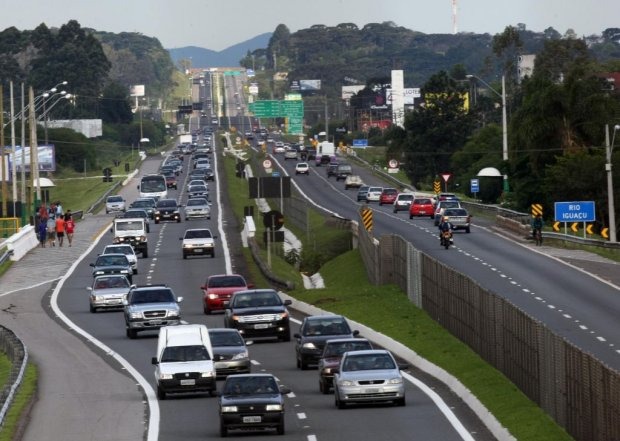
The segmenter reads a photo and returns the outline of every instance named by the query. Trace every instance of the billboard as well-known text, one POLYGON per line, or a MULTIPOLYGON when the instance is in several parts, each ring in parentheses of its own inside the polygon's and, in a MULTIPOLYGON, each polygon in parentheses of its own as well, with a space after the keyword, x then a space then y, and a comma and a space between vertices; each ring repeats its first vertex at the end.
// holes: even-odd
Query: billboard
MULTIPOLYGON (((402 128, 404 127, 404 75, 403 70, 391 70, 392 100, 392 119, 394 124, 402 128)), ((389 106, 390 94, 389 89, 386 92, 386 101, 389 106)))
MULTIPOLYGON (((56 171, 55 154, 55 149, 54 145, 38 145, 38 165, 39 171, 56 171)), ((12 171, 13 164, 16 168, 16 172, 20 173, 22 169, 22 164, 25 164, 25 172, 30 172, 30 147, 27 145, 23 151, 21 146, 16 146, 14 159, 12 154, 9 155, 10 161, 10 167, 12 171), (21 158, 23 154, 24 158, 21 158)))
MULTIPOLYGON (((420 88, 403 88, 404 105, 413 106, 414 104, 415 98, 421 98, 421 93, 420 88)), ((394 95, 393 89, 386 89, 387 101, 388 104, 392 104, 393 93, 394 95)))
POLYGON ((363 85, 351 85, 349 86, 342 86, 341 98, 344 100, 350 100, 352 96, 356 94, 360 91, 364 89, 366 87, 363 85))
POLYGON ((321 90, 321 80, 299 80, 299 84, 301 92, 302 91, 316 91, 321 90))
POLYGON ((134 85, 130 86, 130 96, 135 97, 140 97, 145 96, 145 86, 143 85, 134 85))

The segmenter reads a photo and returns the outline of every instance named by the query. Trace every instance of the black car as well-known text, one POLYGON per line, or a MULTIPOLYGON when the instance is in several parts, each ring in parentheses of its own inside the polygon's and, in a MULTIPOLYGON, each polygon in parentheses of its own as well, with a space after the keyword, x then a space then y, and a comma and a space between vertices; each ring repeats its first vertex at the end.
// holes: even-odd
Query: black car
POLYGON ((161 221, 168 220, 175 221, 180 224, 181 220, 181 216, 179 211, 179 207, 175 199, 161 199, 157 201, 154 216, 154 220, 157 225, 161 221))
POLYGON ((152 198, 139 198, 130 204, 130 209, 136 208, 145 209, 151 219, 155 218, 154 217, 154 213, 156 205, 156 200, 152 198))
POLYGON ((274 376, 270 374, 238 374, 228 376, 223 386, 219 401, 220 427, 220 435, 226 438, 230 429, 249 430, 255 430, 276 429, 278 435, 283 435, 285 431, 285 423, 284 414, 285 410, 284 395, 292 392, 285 386, 279 386, 274 376))
POLYGON ((328 178, 332 176, 336 176, 336 172, 338 167, 338 164, 336 163, 329 163, 327 167, 326 172, 328 178))
POLYGON ((191 180, 198 180, 200 179, 204 181, 213 180, 213 179, 209 177, 212 176, 213 173, 211 169, 196 169, 192 170, 188 179, 191 180))
POLYGON ((286 306, 291 304, 290 300, 283 301, 274 289, 255 289, 235 292, 226 306, 224 320, 226 328, 237 328, 244 337, 275 337, 283 341, 290 341, 290 333, 289 314, 286 306))
POLYGON ((316 316, 309 316, 304 319, 301 325, 299 333, 295 333, 296 343, 295 347, 297 367, 303 370, 307 369, 309 364, 318 364, 320 358, 327 340, 339 338, 351 338, 358 335, 360 331, 352 331, 344 317, 339 315, 320 315, 316 316))
POLYGON ((369 186, 365 185, 362 185, 358 190, 357 197, 357 201, 360 202, 362 201, 367 202, 367 193, 368 195, 369 186))
POLYGON ((126 276, 130 283, 132 282, 133 270, 131 265, 125 254, 118 254, 103 254, 98 256, 95 262, 89 265, 93 268, 92 273, 93 277, 104 275, 108 275, 117 274, 126 276))

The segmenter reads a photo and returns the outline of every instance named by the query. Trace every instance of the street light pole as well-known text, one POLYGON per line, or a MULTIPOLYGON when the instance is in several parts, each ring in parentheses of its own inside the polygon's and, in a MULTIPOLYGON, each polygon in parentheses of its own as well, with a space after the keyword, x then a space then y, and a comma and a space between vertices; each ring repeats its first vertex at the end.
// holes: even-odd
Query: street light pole
MULTIPOLYGON (((502 75, 501 80, 502 91, 500 93, 492 87, 485 81, 481 78, 475 75, 465 75, 469 79, 476 78, 484 84, 502 100, 502 157, 503 161, 508 161, 508 137, 507 114, 506 94, 505 79, 505 75, 502 75)), ((504 192, 509 192, 508 178, 507 174, 503 174, 503 188, 504 192)))
POLYGON ((608 203, 608 207, 610 242, 615 243, 617 240, 616 232, 614 199, 612 165, 612 156, 616 133, 620 129, 620 125, 615 125, 613 131, 611 143, 609 141, 609 126, 606 124, 606 161, 605 168, 607 175, 608 203))

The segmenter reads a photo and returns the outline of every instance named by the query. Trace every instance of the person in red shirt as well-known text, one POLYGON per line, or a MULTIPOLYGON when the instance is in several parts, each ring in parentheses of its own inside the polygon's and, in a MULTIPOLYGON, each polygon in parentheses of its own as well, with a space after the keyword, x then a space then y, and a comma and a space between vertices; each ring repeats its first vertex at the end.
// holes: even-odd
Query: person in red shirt
POLYGON ((56 220, 56 235, 58 239, 59 244, 59 248, 63 246, 63 244, 65 233, 65 221, 63 216, 58 216, 56 220))
POLYGON ((71 247, 74 232, 75 224, 71 214, 71 210, 67 210, 67 212, 65 215, 65 223, 64 227, 66 236, 68 241, 69 247, 71 247))

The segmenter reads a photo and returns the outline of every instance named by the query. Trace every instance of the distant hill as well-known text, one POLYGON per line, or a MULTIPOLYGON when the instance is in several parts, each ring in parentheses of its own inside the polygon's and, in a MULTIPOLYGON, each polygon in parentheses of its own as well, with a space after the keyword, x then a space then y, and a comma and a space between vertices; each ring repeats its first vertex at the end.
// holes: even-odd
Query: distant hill
POLYGON ((240 60, 246 56, 248 52, 267 47, 273 33, 264 33, 244 42, 234 45, 224 50, 219 52, 203 48, 192 46, 183 47, 179 48, 167 49, 175 65, 177 65, 179 60, 184 59, 191 58, 192 62, 192 68, 225 67, 229 67, 240 66, 240 60))

